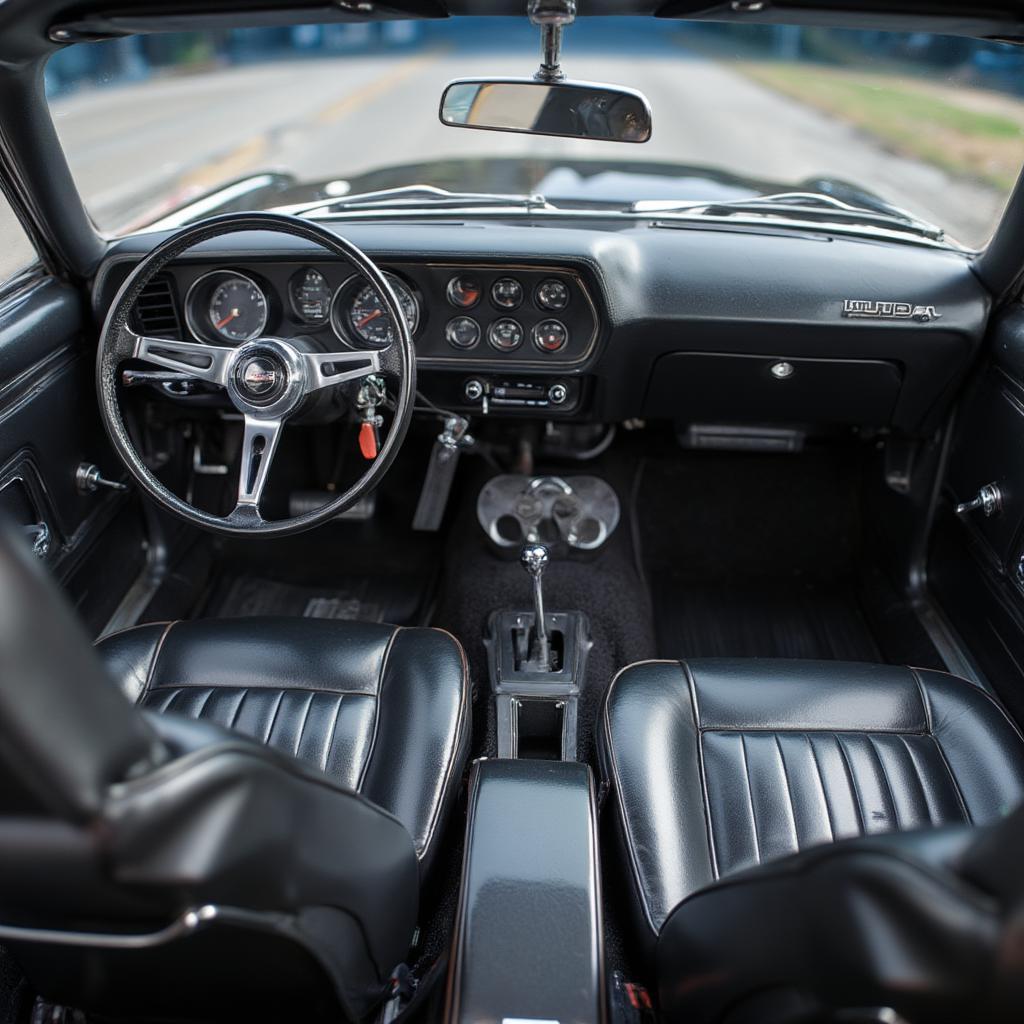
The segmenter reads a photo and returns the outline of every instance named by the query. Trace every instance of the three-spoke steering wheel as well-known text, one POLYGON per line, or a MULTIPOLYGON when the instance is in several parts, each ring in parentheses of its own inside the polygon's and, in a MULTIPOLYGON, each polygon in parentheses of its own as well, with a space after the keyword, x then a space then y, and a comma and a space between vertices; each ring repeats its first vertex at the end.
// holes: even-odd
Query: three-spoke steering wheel
POLYGON ((101 417, 116 451, 142 490, 167 510, 200 527, 223 534, 277 536, 312 528, 347 510, 377 485, 392 463, 407 433, 414 406, 416 365, 412 337, 395 293, 381 270, 358 247, 315 223, 290 216, 266 213, 219 215, 177 232, 146 255, 130 273, 112 303, 100 334, 97 364, 97 387, 101 417), (142 336, 130 327, 130 315, 137 299, 156 274, 190 248, 223 235, 244 231, 274 231, 319 244, 334 256, 342 258, 375 288, 391 321, 394 340, 384 351, 313 351, 282 338, 256 337, 235 348, 142 336), (244 422, 237 501, 232 513, 222 518, 199 509, 175 495, 156 478, 137 451, 126 429, 118 398, 119 368, 130 359, 153 364, 223 388, 244 422), (393 421, 375 459, 353 485, 319 509, 289 519, 265 520, 260 513, 260 501, 284 424, 313 392, 371 376, 382 375, 395 402, 393 421))

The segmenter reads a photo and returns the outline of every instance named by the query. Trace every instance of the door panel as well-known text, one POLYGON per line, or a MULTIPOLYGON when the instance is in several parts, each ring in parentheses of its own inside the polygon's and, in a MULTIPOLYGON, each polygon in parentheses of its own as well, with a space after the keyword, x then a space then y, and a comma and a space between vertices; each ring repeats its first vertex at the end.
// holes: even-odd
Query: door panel
POLYGON ((106 476, 121 474, 99 420, 93 382, 94 344, 84 328, 82 298, 75 288, 47 278, 0 304, 0 507, 21 526, 34 527, 33 540, 44 530, 49 535, 46 550, 39 552, 78 605, 87 625, 96 633, 105 625, 122 597, 145 567, 141 509, 131 493, 106 490, 83 494, 74 483, 77 467, 84 462, 97 464, 106 476))
POLYGON ((992 326, 989 361, 980 369, 961 401, 943 496, 937 511, 928 565, 930 587, 992 686, 1019 722, 1024 721, 1024 536, 1024 311, 1016 309, 1001 316, 992 326), (989 517, 980 509, 957 516, 954 505, 971 500, 985 484, 996 484, 1002 496, 1002 508, 989 517))

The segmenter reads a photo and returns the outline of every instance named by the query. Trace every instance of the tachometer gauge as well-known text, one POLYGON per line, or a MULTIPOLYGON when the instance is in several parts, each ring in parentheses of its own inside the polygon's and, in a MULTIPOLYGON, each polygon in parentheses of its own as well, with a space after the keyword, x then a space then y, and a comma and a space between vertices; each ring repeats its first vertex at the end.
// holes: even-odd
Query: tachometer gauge
MULTIPOLYGON (((351 340, 377 348, 385 348, 395 340, 394 331, 383 301, 374 287, 357 279, 352 286, 347 284, 340 289, 335 301, 334 312, 336 329, 351 340)), ((419 305, 409 287, 399 279, 389 274, 388 279, 396 295, 410 333, 415 333, 419 319, 419 305)))
POLYGON ((293 313, 304 323, 315 325, 325 324, 329 316, 331 300, 331 290, 325 277, 318 269, 307 267, 297 272, 290 280, 289 289, 293 313))
POLYGON ((260 335, 266 327, 268 313, 266 297, 258 286, 249 278, 239 275, 233 275, 225 278, 211 293, 208 310, 209 322, 215 333, 231 341, 247 341, 260 335))

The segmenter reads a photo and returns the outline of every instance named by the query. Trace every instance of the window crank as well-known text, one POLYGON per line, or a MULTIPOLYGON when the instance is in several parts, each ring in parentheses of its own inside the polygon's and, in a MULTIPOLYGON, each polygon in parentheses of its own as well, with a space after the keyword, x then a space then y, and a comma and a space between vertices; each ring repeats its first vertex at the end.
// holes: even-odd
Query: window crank
POLYGON ((74 476, 76 488, 81 494, 96 493, 101 487, 124 492, 128 489, 127 485, 121 482, 107 479, 103 477, 99 468, 96 464, 82 462, 77 468, 74 476))
POLYGON ((1002 511, 1003 497, 1000 487, 995 483, 990 483, 981 487, 975 498, 968 502, 957 504, 955 508, 956 514, 963 515, 981 509, 986 517, 990 517, 1002 511))

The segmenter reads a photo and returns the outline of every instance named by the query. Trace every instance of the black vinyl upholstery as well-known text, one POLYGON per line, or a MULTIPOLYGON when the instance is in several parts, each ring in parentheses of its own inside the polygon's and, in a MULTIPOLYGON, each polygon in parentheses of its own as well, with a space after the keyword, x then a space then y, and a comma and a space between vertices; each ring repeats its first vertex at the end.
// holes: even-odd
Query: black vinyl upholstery
POLYGON ((97 648, 108 669, 131 698, 149 710, 185 715, 244 733, 325 773, 335 784, 355 790, 400 819, 412 835, 425 871, 461 776, 468 744, 469 685, 464 654, 458 642, 444 631, 365 623, 297 618, 186 621, 142 626, 106 638, 97 648))
POLYGON ((20 536, 0 528, 0 940, 24 971, 33 990, 57 1005, 79 1007, 98 1019, 141 1021, 363 1021, 382 1004, 393 970, 407 958, 418 918, 421 880, 466 756, 467 684, 462 650, 446 633, 340 623, 251 621, 140 628, 111 639, 97 655, 59 591, 20 536), (173 705, 190 714, 160 714, 126 698, 117 681, 150 709, 173 705))
MULTIPOLYGON (((625 867, 633 889, 637 933, 657 962, 663 1009, 668 1019, 715 1020, 752 991, 810 1004, 867 1005, 859 1000, 915 991, 932 1009, 946 999, 952 1014, 972 1004, 955 999, 989 991, 999 928, 991 878, 969 894, 959 867, 989 825, 1024 851, 1024 812, 1004 818, 1024 797, 1024 738, 991 695, 968 681, 933 671, 878 665, 812 661, 710 660, 642 663, 620 672, 607 696, 599 737, 625 867)), ((774 1020, 773 1011, 762 1004, 753 1019, 774 1020)))

